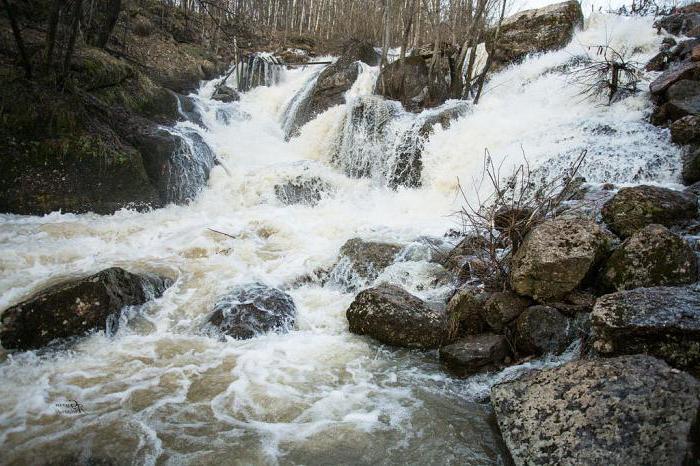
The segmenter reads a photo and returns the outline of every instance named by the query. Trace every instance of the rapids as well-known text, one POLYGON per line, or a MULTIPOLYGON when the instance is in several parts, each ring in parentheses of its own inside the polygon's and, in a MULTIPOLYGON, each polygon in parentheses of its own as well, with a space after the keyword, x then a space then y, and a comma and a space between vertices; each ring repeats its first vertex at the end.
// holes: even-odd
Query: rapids
MULTIPOLYGON (((670 146, 667 132, 645 123, 651 107, 645 92, 608 106, 582 99, 576 86, 554 68, 609 38, 618 47, 625 46, 641 64, 654 54, 661 42, 648 19, 593 15, 566 49, 536 57, 501 71, 487 84, 481 102, 446 129, 439 129, 424 143, 422 188, 390 190, 381 174, 368 178, 349 178, 331 159, 334 152, 342 164, 352 164, 357 151, 336 149, 339 136, 348 129, 344 119, 355 100, 370 95, 377 70, 366 68, 347 97, 348 105, 332 108, 302 128, 301 135, 286 142, 285 117, 318 71, 312 67, 283 71, 278 85, 253 88, 231 105, 209 100, 216 81, 207 83, 194 95, 206 130, 191 122, 179 123, 174 131, 197 131, 212 148, 219 163, 212 168, 208 184, 190 204, 141 213, 125 209, 110 216, 53 213, 42 217, 0 215, 0 310, 16 303, 38 290, 67 276, 93 273, 111 266, 162 273, 177 280, 163 297, 138 309, 128 309, 115 336, 99 332, 60 350, 0 354, 0 462, 7 464, 41 464, 48 457, 69 461, 108 459, 118 464, 503 464, 503 452, 486 399, 491 384, 527 368, 559 363, 576 352, 575 346, 561 358, 540 360, 496 374, 457 380, 440 369, 436 353, 391 348, 349 333, 344 313, 354 296, 339 285, 313 283, 294 285, 298 278, 335 263, 339 247, 351 237, 400 243, 412 251, 377 279, 397 283, 424 299, 443 299, 450 287, 433 283, 437 266, 427 260, 428 250, 417 239, 425 235, 441 238, 451 228, 459 228, 457 180, 467 186, 480 175, 485 147, 508 168, 520 163, 524 151, 530 164, 555 171, 586 147, 589 155, 582 170, 589 182, 675 184, 679 175, 679 152, 670 146), (285 335, 269 334, 245 341, 219 341, 201 334, 199 327, 218 297, 236 285, 256 281, 282 288, 292 296, 298 309, 297 329, 285 335), (283 205, 274 195, 274 185, 301 174, 316 175, 331 184, 334 191, 315 206, 283 205), (70 416, 57 412, 56 403, 78 399, 85 412, 70 416)), ((369 156, 386 158, 386 140, 369 156)), ((403 128, 409 128, 415 116, 401 115, 403 128)))

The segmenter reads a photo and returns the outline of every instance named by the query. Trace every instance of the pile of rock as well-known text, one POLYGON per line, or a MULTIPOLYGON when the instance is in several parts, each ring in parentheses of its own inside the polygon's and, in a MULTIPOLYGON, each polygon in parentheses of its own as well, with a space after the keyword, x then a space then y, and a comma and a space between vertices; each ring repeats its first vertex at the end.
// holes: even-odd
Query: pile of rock
POLYGON ((690 38, 678 43, 670 36, 664 40, 661 50, 646 66, 647 71, 664 71, 650 85, 650 91, 657 106, 651 118, 652 123, 670 127, 673 142, 684 145, 684 164, 682 176, 685 183, 689 185, 700 181, 700 14, 692 7, 679 9, 677 13, 662 18, 655 23, 659 31, 665 31, 671 34, 681 34, 690 38))

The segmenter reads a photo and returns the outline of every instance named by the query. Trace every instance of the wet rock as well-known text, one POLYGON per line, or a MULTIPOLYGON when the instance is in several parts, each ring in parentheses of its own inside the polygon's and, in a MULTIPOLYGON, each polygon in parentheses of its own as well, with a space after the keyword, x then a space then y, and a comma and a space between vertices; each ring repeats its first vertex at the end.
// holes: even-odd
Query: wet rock
POLYGON ((397 254, 401 251, 401 247, 394 244, 370 241, 365 241, 359 238, 354 238, 347 241, 340 249, 340 254, 341 262, 347 261, 353 273, 363 279, 372 280, 378 276, 381 271, 390 265, 395 261, 397 254))
POLYGON ((230 87, 225 85, 219 85, 215 90, 211 98, 211 99, 227 103, 238 101, 240 100, 240 96, 237 91, 230 87))
POLYGON ((668 70, 654 80, 650 85, 650 91, 652 95, 659 96, 663 94, 671 86, 681 80, 693 80, 700 77, 700 70, 695 62, 684 62, 670 66, 668 70))
POLYGON ((688 115, 673 122, 670 127, 672 141, 677 144, 688 144, 700 142, 700 117, 693 115, 688 115))
POLYGON ((350 332, 360 335, 367 335, 383 343, 404 347, 429 349, 438 347, 449 342, 446 314, 430 308, 421 300, 395 285, 384 284, 377 287, 367 289, 359 293, 346 312, 349 325, 350 332))
POLYGON ((172 282, 168 279, 149 274, 133 274, 120 268, 110 268, 84 278, 71 280, 49 287, 27 300, 5 310, 1 315, 2 329, 0 333, 0 341, 5 348, 23 350, 40 348, 57 339, 80 336, 97 329, 106 329, 109 333, 117 330, 120 312, 124 307, 138 305, 161 296, 165 290, 172 282))
POLYGON ((144 155, 144 166, 152 183, 155 187, 163 204, 173 203, 178 204, 184 204, 194 199, 208 181, 210 172, 216 161, 215 155, 211 149, 196 131, 186 129, 189 141, 181 134, 174 133, 154 126, 145 126, 137 129, 129 136, 130 142, 144 155))
POLYGON ((237 339, 249 339, 267 332, 286 332, 294 327, 296 316, 296 307, 291 297, 280 290, 258 283, 254 283, 237 287, 218 300, 211 315, 208 318, 204 329, 209 333, 222 333, 237 339))
POLYGON ((573 464, 613 464, 618 465, 693 464, 696 452, 694 443, 700 405, 700 383, 690 375, 674 370, 662 361, 644 355, 637 355, 604 360, 574 361, 559 367, 529 374, 519 379, 499 384, 492 388, 491 398, 499 426, 508 449, 516 465, 573 464))
POLYGON ((682 177, 683 181, 686 185, 690 185, 699 181, 700 181, 700 147, 694 147, 687 153, 683 157, 682 177))
POLYGON ((519 354, 545 354, 549 353, 558 354, 565 350, 574 339, 575 333, 570 319, 553 307, 537 305, 527 308, 516 320, 515 345, 519 354))
POLYGON ((358 76, 359 72, 357 61, 362 61, 367 64, 373 66, 378 63, 378 57, 371 43, 355 41, 349 44, 339 59, 333 64, 328 66, 319 76, 305 101, 301 102, 289 130, 288 136, 296 134, 301 127, 329 108, 345 102, 344 94, 351 88, 358 76))
POLYGON ((591 316, 595 350, 601 354, 609 356, 640 353, 650 354, 665 360, 673 366, 700 374, 700 291, 692 287, 651 287, 618 292, 606 295, 598 299, 591 316))
POLYGON ((205 127, 205 124, 203 123, 202 116, 197 108, 197 107, 193 98, 188 96, 177 94, 177 96, 179 103, 179 111, 182 117, 183 117, 188 121, 190 121, 202 127, 205 127))
POLYGON ((482 315, 482 311, 487 301, 491 294, 477 287, 465 287, 458 290, 449 300, 447 306, 447 313, 450 317, 450 331, 452 335, 472 335, 481 333, 485 327, 485 322, 482 315))
POLYGON ((527 307, 530 303, 529 299, 519 296, 512 292, 496 292, 491 295, 486 302, 482 311, 482 316, 487 325, 495 331, 500 332, 511 322, 515 320, 527 307))
POLYGON ((470 335, 449 345, 441 347, 439 351, 440 360, 453 372, 462 377, 485 371, 490 371, 499 369, 510 354, 508 343, 503 335, 489 334, 470 335))
POLYGON ((392 62, 383 68, 378 77, 375 92, 389 99, 400 101, 407 111, 421 111, 426 108, 440 106, 448 97, 448 86, 442 74, 436 72, 431 75, 424 59, 419 56, 412 56, 392 62))
POLYGON ((662 51, 650 59, 645 66, 645 71, 663 71, 667 67, 669 60, 669 53, 666 51, 662 51))
POLYGON ((611 256, 607 262, 601 277, 604 288, 618 291, 641 287, 689 284, 695 282, 698 278, 696 257, 693 251, 686 241, 663 226, 654 224, 647 226, 633 234, 611 256))
POLYGON ((688 115, 696 115, 700 114, 700 82, 693 80, 683 79, 670 86, 666 92, 667 97, 667 101, 663 106, 663 110, 665 115, 669 120, 674 121, 688 115))
POLYGON ((687 13, 677 13, 661 17, 659 20, 655 21, 654 26, 659 29, 663 29, 670 34, 677 35, 696 36, 700 35, 700 14, 693 12, 687 13))
POLYGON ((274 189, 276 197, 284 204, 288 205, 299 204, 303 204, 311 206, 315 206, 323 197, 328 195, 332 190, 331 185, 317 176, 307 176, 301 175, 282 184, 275 185, 274 189))
POLYGON ((514 290, 521 295, 530 296, 539 301, 546 300, 554 300, 565 296, 578 287, 589 274, 608 254, 616 240, 611 234, 590 220, 571 218, 564 218, 546 221, 529 232, 521 246, 512 259, 511 284, 514 290))
POLYGON ((499 38, 495 52, 494 65, 503 65, 520 60, 529 54, 557 50, 567 45, 571 39, 576 28, 583 26, 583 14, 579 3, 571 0, 541 8, 522 11, 504 20, 501 26, 499 38))
POLYGON ((653 186, 642 185, 629 188, 623 188, 611 199, 605 203, 601 211, 603 220, 613 232, 623 237, 628 237, 638 230, 650 224, 660 224, 668 227, 686 222, 696 217, 698 212, 697 197, 690 193, 653 186))

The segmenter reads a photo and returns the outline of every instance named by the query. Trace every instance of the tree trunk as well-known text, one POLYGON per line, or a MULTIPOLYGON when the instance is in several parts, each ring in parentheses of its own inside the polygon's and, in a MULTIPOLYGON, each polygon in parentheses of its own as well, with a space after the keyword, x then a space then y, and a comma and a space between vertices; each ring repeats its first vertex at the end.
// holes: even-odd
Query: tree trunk
POLYGON ((8 0, 2 0, 8 16, 13 34, 19 53, 23 67, 25 71, 25 76, 28 80, 32 78, 32 67, 27 54, 19 26, 16 20, 13 9, 8 0))
POLYGON ((65 54, 63 66, 63 72, 64 74, 68 72, 70 68, 71 61, 78 35, 81 16, 82 16, 82 8, 83 0, 75 0, 70 34, 68 43, 65 54))
POLYGON ((108 0, 108 2, 105 13, 104 21, 99 30, 96 45, 97 47, 102 48, 106 47, 112 32, 117 22, 119 14, 121 10, 121 0, 108 0))

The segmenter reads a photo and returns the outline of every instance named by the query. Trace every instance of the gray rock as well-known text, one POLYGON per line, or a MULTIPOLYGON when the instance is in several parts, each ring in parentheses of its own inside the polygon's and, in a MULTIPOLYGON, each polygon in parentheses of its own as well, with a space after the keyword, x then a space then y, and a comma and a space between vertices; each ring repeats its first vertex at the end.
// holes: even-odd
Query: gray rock
POLYGON ((563 297, 578 287, 596 265, 606 258, 616 240, 611 234, 590 220, 571 218, 565 218, 546 221, 533 229, 527 234, 523 243, 512 259, 511 278, 512 288, 521 295, 530 296, 539 301, 557 299, 563 297))
POLYGON ((641 287, 689 284, 697 281, 698 276, 696 256, 686 241, 662 226, 653 224, 638 231, 625 241, 620 248, 615 251, 608 260, 601 276, 602 285, 607 289, 618 291, 641 287))
POLYGON ((700 290, 686 287, 652 287, 618 292, 606 295, 598 299, 591 315, 591 322, 595 341, 594 348, 604 356, 640 353, 647 353, 663 359, 673 366, 693 371, 696 375, 700 374, 700 290))
POLYGON ((238 101, 240 100, 240 96, 237 91, 225 85, 221 85, 216 88, 211 98, 211 99, 227 103, 238 101))
POLYGON ((375 93, 390 99, 400 101, 407 111, 421 111, 426 108, 440 106, 448 97, 448 87, 443 75, 438 72, 431 75, 424 59, 419 56, 411 56, 403 59, 394 61, 383 68, 378 76, 375 93))
POLYGON ((472 335, 481 333, 486 325, 482 315, 485 304, 491 294, 476 287, 466 287, 458 290, 450 299, 447 306, 447 312, 451 319, 450 324, 450 330, 452 335, 472 335))
POLYGON ((359 238, 354 238, 349 240, 341 247, 339 252, 341 260, 339 266, 349 265, 352 273, 365 280, 372 280, 376 278, 383 269, 394 263, 397 255, 401 250, 400 246, 394 244, 370 241, 365 241, 359 238))
POLYGON ((480 372, 495 370, 500 368, 510 353, 507 341, 503 335, 489 334, 481 334, 479 335, 472 335, 440 348, 439 355, 442 362, 453 372, 460 376, 465 377, 480 372))
POLYGON ((558 354, 565 350, 575 337, 574 328, 570 319, 554 308, 538 305, 527 308, 518 318, 516 322, 515 343, 517 350, 521 355, 530 354, 542 354, 551 353, 558 354))
POLYGON ((700 70, 696 62, 683 62, 672 66, 666 71, 654 80, 650 85, 650 91, 652 95, 661 96, 667 89, 678 81, 697 78, 700 74, 700 70))
POLYGON ((688 79, 683 79, 671 85, 666 91, 667 99, 664 110, 667 118, 673 121, 684 117, 688 115, 696 115, 700 114, 700 82, 688 79))
POLYGON ((700 35, 700 14, 695 12, 682 12, 664 16, 654 22, 654 26, 660 29, 663 29, 669 33, 675 35, 697 36, 700 35))
POLYGON ((38 293, 31 298, 7 309, 1 314, 2 328, 0 332, 0 341, 5 349, 17 349, 24 350, 41 348, 54 340, 83 335, 92 330, 104 329, 109 333, 116 331, 119 321, 120 312, 124 307, 138 305, 161 296, 165 290, 172 283, 169 279, 150 274, 133 274, 120 268, 110 268, 84 278, 71 280, 50 287, 38 293))
POLYGON ((331 185, 317 176, 306 176, 300 175, 283 183, 275 185, 274 189, 276 197, 284 204, 288 205, 299 204, 303 204, 311 206, 315 206, 321 199, 332 191, 331 185))
POLYGON ((575 361, 553 369, 543 370, 513 381, 498 384, 492 388, 491 398, 499 427, 515 465, 674 465, 693 464, 696 459, 696 447, 700 402, 700 383, 690 375, 674 370, 662 361, 642 355, 600 360, 575 361))
POLYGON ((696 146, 683 156, 682 178, 685 185, 691 185, 700 181, 700 148, 696 146))
POLYGON ((377 287, 367 289, 359 293, 346 312, 346 316, 348 320, 350 332, 360 335, 368 335, 381 342, 391 345, 403 347, 429 349, 438 347, 449 342, 446 313, 431 309, 421 300, 395 285, 384 284, 377 287))
POLYGON ((673 122, 670 127, 672 141, 677 144, 688 144, 700 142, 700 117, 693 115, 688 115, 673 122))
POLYGON ((222 333, 238 339, 249 339, 261 334, 269 332, 287 332, 293 328, 296 317, 296 307, 291 297, 280 290, 258 283, 253 283, 237 287, 219 299, 216 304, 204 327, 205 332, 213 334, 222 333))
POLYGON ((501 26, 499 38, 495 51, 494 64, 500 66, 520 60, 528 54, 556 50, 566 46, 573 36, 574 30, 583 25, 583 16, 580 3, 570 0, 560 3, 554 4, 541 8, 522 11, 504 20, 501 26))
POLYGON ((512 292, 497 292, 491 294, 484 306, 482 312, 482 316, 487 325, 495 331, 499 332, 503 330, 509 323, 514 321, 527 307, 530 303, 529 299, 519 296, 512 292))
POLYGON ((642 185, 629 188, 622 188, 613 198, 606 202, 601 211, 603 219, 611 230, 622 237, 628 237, 638 230, 650 224, 660 224, 668 227, 686 222, 697 217, 698 212, 697 197, 691 193, 684 192, 653 186, 642 185))
POLYGON ((330 107, 345 103, 344 93, 352 87, 359 73, 356 61, 362 61, 372 66, 378 64, 378 57, 371 43, 354 41, 349 44, 340 58, 333 64, 322 71, 306 99, 301 102, 288 131, 288 137, 295 135, 302 126, 330 107))

